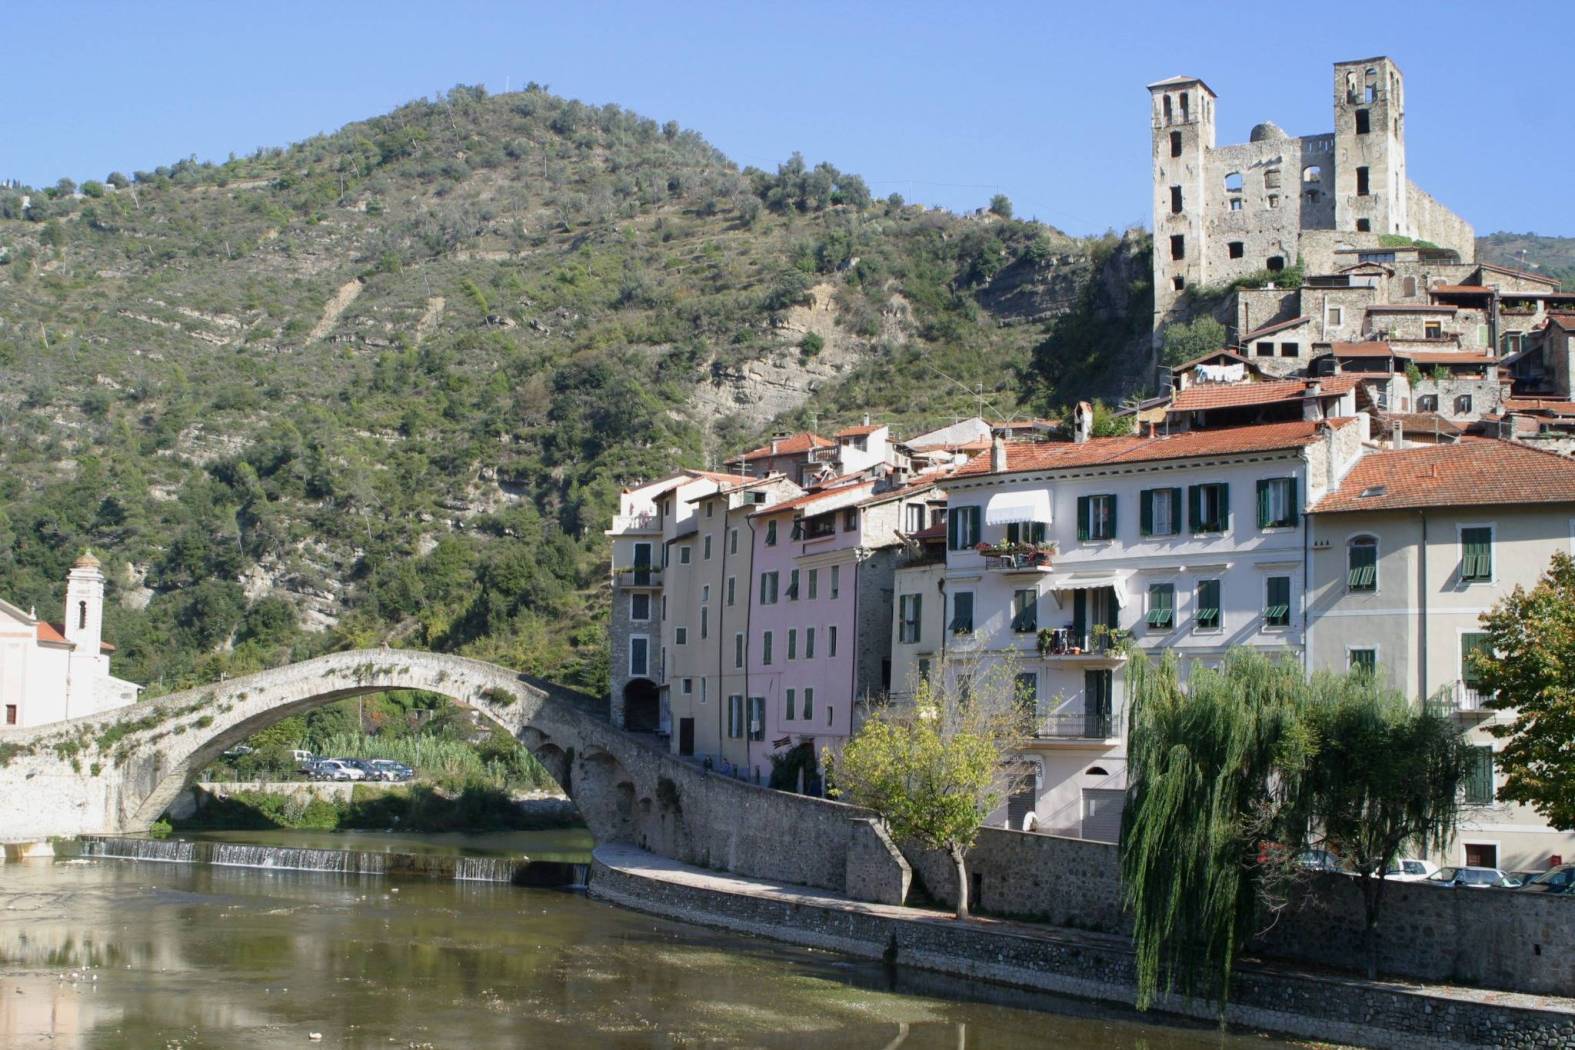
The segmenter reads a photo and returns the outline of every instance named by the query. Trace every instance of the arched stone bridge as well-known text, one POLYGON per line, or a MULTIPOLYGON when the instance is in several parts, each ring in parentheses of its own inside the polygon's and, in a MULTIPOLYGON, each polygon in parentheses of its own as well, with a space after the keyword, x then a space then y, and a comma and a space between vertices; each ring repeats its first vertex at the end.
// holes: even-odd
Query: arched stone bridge
POLYGON ((409 650, 382 649, 341 652, 166 696, 98 715, 33 728, 0 730, 0 842, 88 834, 144 832, 193 778, 223 751, 282 718, 344 698, 395 689, 419 689, 441 694, 467 705, 512 734, 539 759, 573 800, 598 843, 623 842, 703 866, 885 898, 889 892, 861 889, 873 870, 882 884, 898 875, 866 813, 846 806, 763 789, 701 770, 607 721, 605 703, 493 664, 456 656, 409 650))

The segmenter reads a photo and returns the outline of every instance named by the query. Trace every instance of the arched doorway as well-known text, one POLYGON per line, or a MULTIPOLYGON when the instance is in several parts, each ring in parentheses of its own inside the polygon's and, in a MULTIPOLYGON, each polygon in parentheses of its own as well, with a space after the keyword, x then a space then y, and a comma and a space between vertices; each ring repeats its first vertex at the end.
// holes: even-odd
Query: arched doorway
POLYGON ((655 733, 659 730, 660 710, 658 690, 654 683, 645 678, 633 678, 624 687, 624 725, 628 731, 655 733))

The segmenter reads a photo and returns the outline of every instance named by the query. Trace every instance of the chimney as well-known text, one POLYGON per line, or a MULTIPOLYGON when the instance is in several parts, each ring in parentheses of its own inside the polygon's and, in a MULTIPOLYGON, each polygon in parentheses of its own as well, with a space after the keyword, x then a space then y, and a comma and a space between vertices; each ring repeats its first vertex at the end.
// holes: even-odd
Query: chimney
POLYGON ((1400 420, 1395 420, 1391 422, 1391 448, 1398 450, 1404 448, 1404 436, 1403 425, 1400 420))
POLYGON ((990 466, 992 472, 1003 472, 1007 470, 1007 454, 1005 440, 997 435, 992 441, 990 466))
POLYGON ((1086 442, 1091 435, 1093 420, 1093 407, 1088 401, 1079 401, 1075 407, 1074 412, 1074 442, 1079 443, 1086 442))

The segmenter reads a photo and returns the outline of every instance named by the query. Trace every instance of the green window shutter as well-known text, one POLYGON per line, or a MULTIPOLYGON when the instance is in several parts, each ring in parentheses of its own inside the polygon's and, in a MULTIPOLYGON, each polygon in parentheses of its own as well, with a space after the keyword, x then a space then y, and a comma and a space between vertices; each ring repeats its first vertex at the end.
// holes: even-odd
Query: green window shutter
POLYGON ((1169 490, 1171 505, 1171 514, 1170 518, 1171 528, 1171 534, 1176 534, 1181 531, 1182 509, 1182 489, 1178 487, 1169 490))
POLYGON ((1468 528, 1462 530, 1463 558, 1461 572, 1461 579, 1473 581, 1490 580, 1492 576, 1492 531, 1487 528, 1468 528))
POLYGON ((1140 491, 1140 535, 1149 536, 1153 534, 1153 509, 1156 490, 1147 489, 1140 491))
POLYGON ((980 540, 982 534, 981 527, 981 507, 973 506, 966 509, 970 525, 969 534, 969 545, 977 544, 980 540))
POLYGON ((1474 754, 1465 787, 1465 799, 1468 804, 1479 805, 1488 805, 1494 801, 1494 789, 1493 780, 1494 766, 1492 747, 1473 747, 1474 754))
POLYGON ((1078 645, 1081 641, 1087 630, 1087 591, 1083 589, 1074 590, 1073 623, 1073 633, 1078 645))
POLYGON ((1090 534, 1090 496, 1078 496, 1077 501, 1077 538, 1081 541, 1088 541, 1090 534))
POLYGON ((1288 502, 1287 525, 1295 526, 1299 520, 1299 480, 1293 476, 1285 481, 1288 491, 1288 502))
POLYGON ((1203 531, 1202 512, 1202 485, 1190 485, 1188 489, 1188 518, 1190 530, 1195 533, 1203 531))
POLYGON ((1273 523, 1271 519, 1271 482, 1266 479, 1261 479, 1256 482, 1258 517, 1258 525, 1260 529, 1270 527, 1273 523))
POLYGON ((961 549, 958 542, 958 534, 960 526, 960 514, 954 513, 948 516, 948 549, 953 550, 961 549))
POLYGON ((1486 633, 1470 632, 1461 635, 1461 679, 1468 687, 1477 688, 1481 683, 1481 674, 1471 658, 1473 653, 1480 652, 1491 657, 1491 645, 1489 637, 1486 633))
POLYGON ((1047 539, 1047 533, 1048 525, 1044 522, 1032 522, 1030 530, 1030 542, 1037 544, 1044 544, 1047 539))
POLYGON ((1231 509, 1228 483, 1219 483, 1218 488, 1218 497, 1219 513, 1217 521, 1217 531, 1229 532, 1231 528, 1231 509))
POLYGON ((1117 497, 1113 494, 1105 497, 1107 501, 1108 511, 1108 530, 1106 533, 1106 538, 1114 538, 1118 535, 1117 514, 1117 497))
POLYGON ((1220 585, 1218 580, 1204 580, 1199 582, 1197 591, 1198 599, 1197 621, 1199 627, 1210 629, 1220 627, 1220 585))

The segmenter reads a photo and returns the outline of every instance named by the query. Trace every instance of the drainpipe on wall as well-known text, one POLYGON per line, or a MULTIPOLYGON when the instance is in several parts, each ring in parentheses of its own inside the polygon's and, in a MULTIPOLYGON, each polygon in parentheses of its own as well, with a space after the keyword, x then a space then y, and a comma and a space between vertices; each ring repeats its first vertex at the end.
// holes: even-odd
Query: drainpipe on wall
POLYGON ((1310 553, 1312 538, 1313 518, 1311 514, 1303 513, 1302 518, 1303 546, 1303 572, 1301 592, 1301 599, 1303 643, 1303 666, 1304 676, 1310 672, 1310 662, 1312 646, 1312 622, 1310 616, 1310 607, 1309 594, 1311 585, 1310 564, 1310 553))
POLYGON ((860 655, 858 642, 859 636, 859 585, 863 567, 862 548, 856 546, 853 551, 853 581, 852 604, 853 616, 850 620, 851 627, 849 643, 852 645, 850 667, 850 689, 849 728, 851 734, 853 705, 857 694, 858 671, 860 655))
POLYGON ((1418 510, 1421 536, 1420 559, 1418 578, 1419 625, 1418 636, 1418 659, 1419 691, 1420 699, 1425 703, 1428 699, 1427 634, 1427 552, 1428 541, 1427 522, 1425 511, 1418 510))
POLYGON ((725 703, 725 690, 723 686, 726 646, 729 633, 726 626, 731 624, 731 618, 728 613, 727 596, 727 573, 729 549, 729 538, 731 531, 726 497, 723 497, 721 540, 723 553, 720 564, 719 593, 717 628, 718 673, 716 677, 718 684, 718 711, 725 703))
MULTIPOLYGON (((751 556, 751 578, 745 593, 750 597, 745 609, 742 716, 744 732, 743 736, 745 749, 745 767, 749 769, 751 761, 751 742, 749 738, 748 713, 750 700, 749 670, 751 661, 752 631, 753 585, 754 570, 751 556)), ((745 518, 750 534, 750 548, 752 554, 755 531, 750 514, 746 512, 745 518)), ((762 727, 764 722, 764 712, 762 712, 762 727)))

